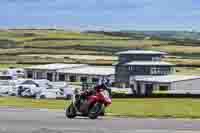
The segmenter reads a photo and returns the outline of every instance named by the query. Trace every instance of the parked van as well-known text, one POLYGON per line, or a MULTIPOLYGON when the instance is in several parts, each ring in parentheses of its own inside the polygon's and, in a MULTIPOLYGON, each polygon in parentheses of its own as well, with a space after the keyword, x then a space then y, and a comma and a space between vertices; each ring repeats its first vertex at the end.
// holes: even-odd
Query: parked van
POLYGON ((8 68, 10 69, 2 70, 0 73, 0 80, 14 80, 20 78, 24 78, 25 76, 25 70, 21 68, 8 68))

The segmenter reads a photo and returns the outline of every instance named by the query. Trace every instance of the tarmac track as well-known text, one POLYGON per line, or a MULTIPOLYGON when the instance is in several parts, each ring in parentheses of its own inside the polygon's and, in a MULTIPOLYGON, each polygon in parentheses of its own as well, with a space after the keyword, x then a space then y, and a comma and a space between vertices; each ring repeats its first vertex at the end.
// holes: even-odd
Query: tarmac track
POLYGON ((150 119, 152 118, 147 119, 125 118, 110 118, 106 117, 104 118, 100 118, 96 120, 92 120, 85 118, 81 118, 79 117, 75 119, 69 120, 71 119, 66 119, 63 112, 43 110, 22 109, 8 108, 0 108, 0 133, 200 133, 200 120, 180 119, 150 119))

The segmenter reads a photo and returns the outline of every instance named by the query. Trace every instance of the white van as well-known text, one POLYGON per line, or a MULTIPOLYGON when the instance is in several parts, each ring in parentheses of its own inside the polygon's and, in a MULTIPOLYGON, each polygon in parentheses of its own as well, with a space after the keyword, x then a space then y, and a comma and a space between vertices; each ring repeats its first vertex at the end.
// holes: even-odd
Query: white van
POLYGON ((6 70, 2 70, 0 73, 0 80, 14 80, 20 78, 24 78, 25 76, 25 70, 21 68, 10 68, 6 70))

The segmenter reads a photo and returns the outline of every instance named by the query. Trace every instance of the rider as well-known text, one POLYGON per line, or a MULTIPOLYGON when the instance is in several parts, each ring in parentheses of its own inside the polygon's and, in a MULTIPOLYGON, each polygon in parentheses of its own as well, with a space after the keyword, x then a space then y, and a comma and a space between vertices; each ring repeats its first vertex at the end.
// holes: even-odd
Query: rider
POLYGON ((110 83, 109 79, 105 79, 103 76, 102 80, 99 80, 98 84, 93 88, 95 89, 89 89, 91 90, 86 89, 88 90, 83 90, 83 91, 80 95, 80 100, 86 100, 88 96, 94 95, 95 93, 100 91, 101 89, 106 90, 107 90, 111 98, 111 89, 109 88, 110 84, 110 83))
POLYGON ((110 82, 111 81, 107 78, 103 77, 101 81, 99 83, 99 88, 103 89, 108 91, 110 96, 111 96, 110 82))
POLYGON ((93 90, 86 90, 85 92, 86 96, 89 96, 95 94, 95 93, 100 91, 101 89, 106 90, 108 91, 110 96, 111 96, 111 89, 109 88, 110 84, 110 83, 109 79, 107 79, 103 77, 102 80, 99 80, 98 84, 95 86, 93 90))

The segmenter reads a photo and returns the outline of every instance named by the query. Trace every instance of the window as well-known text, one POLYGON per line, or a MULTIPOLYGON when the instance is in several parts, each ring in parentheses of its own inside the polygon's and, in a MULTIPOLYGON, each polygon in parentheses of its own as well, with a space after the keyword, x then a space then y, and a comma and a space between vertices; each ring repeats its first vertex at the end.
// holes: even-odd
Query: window
POLYGON ((151 74, 154 75, 166 75, 171 73, 171 68, 169 67, 152 67, 151 70, 151 74))
POLYGON ((2 80, 4 81, 0 81, 0 86, 9 86, 9 84, 10 86, 9 81, 5 80, 6 81, 2 80))
POLYGON ((33 72, 29 71, 27 73, 27 78, 33 78, 33 72))
POLYGON ((161 57, 152 57, 152 61, 161 61, 161 57))
POLYGON ((47 73, 47 78, 49 81, 53 81, 53 73, 47 73))
POLYGON ((87 82, 87 77, 81 77, 80 80, 82 82, 87 82))
POLYGON ((153 84, 151 84, 147 83, 146 85, 145 83, 145 94, 148 96, 152 94, 153 92, 153 87, 154 89, 153 84))
POLYGON ((35 73, 37 74, 37 79, 43 79, 43 74, 44 73, 40 72, 35 73))
POLYGON ((47 89, 53 89, 53 85, 48 83, 46 83, 47 89))
POLYGON ((99 79, 97 78, 92 78, 92 82, 95 83, 99 82, 99 79))
POLYGON ((0 76, 0 80, 11 80, 12 78, 12 76, 0 76))
POLYGON ((164 68, 160 67, 155 67, 151 68, 151 74, 154 75, 166 75, 170 73, 170 72, 169 68, 162 67, 164 68))
POLYGON ((129 71, 136 71, 136 67, 134 66, 130 66, 128 67, 129 71))
POLYGON ((170 70, 171 75, 172 74, 176 72, 175 68, 171 67, 170 70))
POLYGON ((65 81, 65 74, 59 74, 59 81, 65 81))
POLYGON ((160 68, 154 67, 152 68, 151 69, 151 74, 154 75, 160 74, 160 68))
POLYGON ((95 83, 99 82, 99 79, 97 78, 92 78, 92 82, 95 83))
POLYGON ((23 82, 22 85, 36 85, 34 86, 39 87, 39 84, 38 84, 31 80, 27 80, 23 82))
POLYGON ((8 74, 10 73, 7 71, 4 71, 1 73, 5 75, 8 74))
POLYGON ((159 90, 162 91, 167 91, 168 90, 168 86, 162 86, 164 85, 160 86, 159 85, 159 90))
POLYGON ((130 66, 128 68, 130 72, 132 70, 132 66, 130 66))
POLYGON ((76 82, 76 76, 71 76, 69 77, 70 81, 71 82, 76 82))
POLYGON ((16 73, 23 73, 19 70, 17 70, 16 73))

